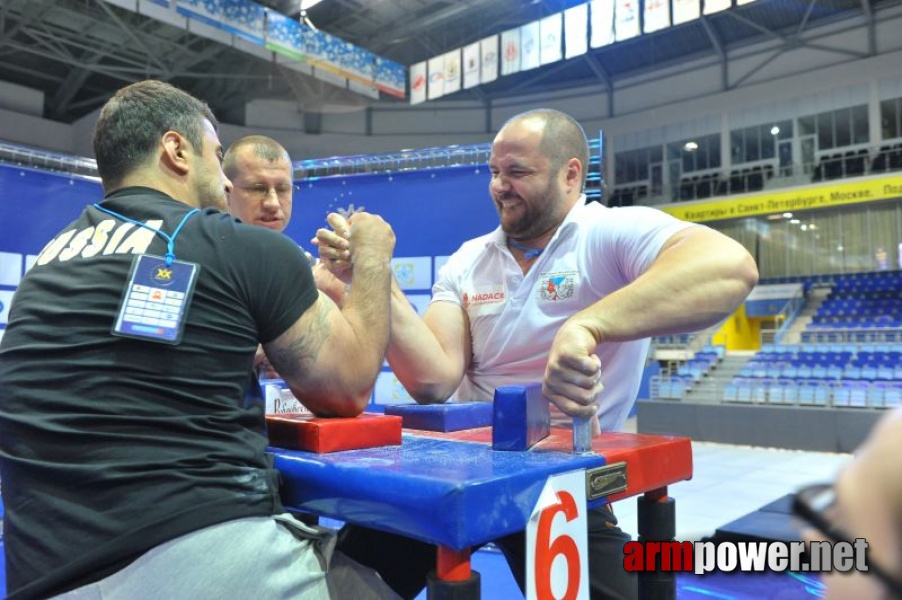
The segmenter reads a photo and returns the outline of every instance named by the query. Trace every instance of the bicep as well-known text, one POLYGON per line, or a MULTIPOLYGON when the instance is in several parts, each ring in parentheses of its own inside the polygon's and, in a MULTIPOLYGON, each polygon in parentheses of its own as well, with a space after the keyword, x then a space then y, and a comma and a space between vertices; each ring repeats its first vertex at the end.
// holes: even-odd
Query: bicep
POLYGON ((320 395, 322 389, 328 387, 328 380, 341 376, 342 358, 342 349, 353 343, 353 334, 336 305, 324 293, 319 293, 317 299, 286 331, 264 346, 267 357, 280 375, 296 394, 301 393, 304 397, 320 395))

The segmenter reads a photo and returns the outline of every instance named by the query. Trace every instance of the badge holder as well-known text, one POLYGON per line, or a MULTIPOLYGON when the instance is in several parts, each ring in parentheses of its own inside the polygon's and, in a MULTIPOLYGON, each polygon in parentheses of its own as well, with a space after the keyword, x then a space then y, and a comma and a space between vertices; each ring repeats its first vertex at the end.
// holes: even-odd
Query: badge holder
POLYGON ((174 345, 180 343, 199 270, 199 264, 175 260, 168 264, 166 258, 143 254, 135 256, 112 332, 115 335, 174 345))

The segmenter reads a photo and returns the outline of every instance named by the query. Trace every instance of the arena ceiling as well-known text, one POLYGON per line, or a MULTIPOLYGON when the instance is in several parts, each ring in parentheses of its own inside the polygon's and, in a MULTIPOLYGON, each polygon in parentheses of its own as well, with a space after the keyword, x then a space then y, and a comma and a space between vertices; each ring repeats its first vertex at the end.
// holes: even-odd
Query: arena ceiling
MULTIPOLYGON (((305 82, 275 64, 151 18, 96 0, 0 0, 0 79, 45 92, 44 118, 70 123, 99 107, 121 85, 146 78, 169 80, 209 102, 221 120, 242 125, 244 104, 255 99, 296 100, 300 107, 321 106, 345 92, 319 82, 305 82)), ((819 47, 806 33, 821 25, 841 21, 869 36, 873 54, 875 10, 902 0, 758 0, 750 4, 598 50, 584 56, 498 79, 493 83, 458 92, 446 99, 466 98, 486 102, 514 95, 593 84, 612 89, 624 78, 673 64, 706 57, 726 63, 732 52, 746 45, 767 40, 778 42, 778 48, 819 47)), ((586 0, 324 0, 307 13, 317 28, 407 66, 562 10, 586 0)), ((294 17, 299 16, 299 0, 257 0, 262 4, 294 17)), ((863 58, 869 55, 841 48, 819 48, 836 54, 837 61, 863 58)))

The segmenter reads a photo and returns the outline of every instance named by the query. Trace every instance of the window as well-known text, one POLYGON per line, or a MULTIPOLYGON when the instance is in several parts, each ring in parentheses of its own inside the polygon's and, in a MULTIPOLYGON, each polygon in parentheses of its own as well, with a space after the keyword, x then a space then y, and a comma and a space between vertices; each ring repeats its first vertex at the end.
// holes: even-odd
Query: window
POLYGON ((900 107, 902 107, 902 99, 898 98, 895 99, 883 100, 880 105, 881 119, 881 138, 885 140, 902 137, 902 125, 900 125, 900 107))
POLYGON ((720 134, 710 134, 698 136, 678 142, 669 143, 667 147, 669 159, 680 159, 682 163, 682 173, 720 168, 721 164, 720 149, 720 134))
POLYGON ((827 150, 860 144, 865 144, 869 143, 868 118, 867 105, 859 105, 853 107, 824 112, 811 117, 804 117, 799 119, 800 130, 803 136, 808 131, 813 120, 818 142, 818 150, 827 150))
POLYGON ((777 122, 759 125, 731 131, 731 159, 734 164, 774 159, 776 155, 777 140, 791 139, 793 135, 792 121, 781 121, 777 122))
POLYGON ((617 184, 621 184, 649 180, 650 164, 661 163, 663 158, 663 151, 661 146, 655 146, 630 151, 618 152, 615 156, 615 178, 617 184))

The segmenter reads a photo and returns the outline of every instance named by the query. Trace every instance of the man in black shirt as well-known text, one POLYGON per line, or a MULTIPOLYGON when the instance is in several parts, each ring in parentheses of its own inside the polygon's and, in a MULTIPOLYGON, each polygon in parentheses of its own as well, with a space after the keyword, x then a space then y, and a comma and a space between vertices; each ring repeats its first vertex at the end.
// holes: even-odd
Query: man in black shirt
POLYGON ((362 213, 351 219, 355 272, 353 286, 341 309, 316 290, 308 261, 290 239, 263 228, 248 226, 223 213, 231 184, 223 172, 215 119, 205 104, 169 84, 149 80, 124 87, 102 108, 93 143, 106 198, 89 206, 47 245, 17 290, 0 350, 0 478, 3 482, 8 590, 10 599, 41 598, 59 594, 74 598, 342 598, 393 597, 379 578, 332 550, 333 537, 291 519, 280 504, 277 473, 267 452, 262 403, 253 399, 252 368, 258 342, 296 395, 320 416, 355 416, 364 409, 382 362, 388 340, 390 265, 395 235, 380 217, 362 213))

